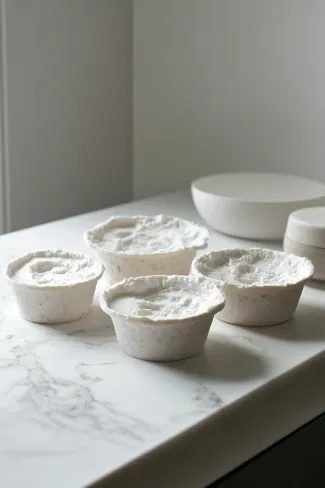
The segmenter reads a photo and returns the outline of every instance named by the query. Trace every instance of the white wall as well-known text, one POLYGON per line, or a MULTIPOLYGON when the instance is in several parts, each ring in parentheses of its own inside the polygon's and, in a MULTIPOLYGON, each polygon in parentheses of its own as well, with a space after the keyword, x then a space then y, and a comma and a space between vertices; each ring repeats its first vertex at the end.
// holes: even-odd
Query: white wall
POLYGON ((2 18, 3 26, 2 39, 4 91, 3 95, 7 110, 6 128, 7 151, 1 150, 7 170, 6 200, 7 208, 7 231, 115 204, 132 199, 132 1, 126 0, 2 0, 2 18))
POLYGON ((260 169, 292 172, 325 180, 325 1, 314 0, 135 0, 134 37, 134 70, 135 76, 134 99, 135 120, 134 141, 134 159, 135 197, 187 187, 192 178, 211 172, 260 169))

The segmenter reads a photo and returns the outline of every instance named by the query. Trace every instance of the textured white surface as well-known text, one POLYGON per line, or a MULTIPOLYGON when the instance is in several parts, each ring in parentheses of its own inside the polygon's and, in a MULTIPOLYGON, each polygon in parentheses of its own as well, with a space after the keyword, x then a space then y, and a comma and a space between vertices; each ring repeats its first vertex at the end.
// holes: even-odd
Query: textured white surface
POLYGON ((87 245, 95 249, 101 261, 105 267, 105 281, 110 285, 130 277, 160 275, 171 275, 175 274, 184 275, 189 273, 190 267, 197 250, 206 247, 208 241, 209 233, 206 228, 173 216, 156 215, 152 216, 141 216, 129 217, 115 216, 102 223, 97 224, 94 229, 84 232, 84 238, 87 245))
POLYGON ((70 253, 66 251, 52 251, 48 250, 31 253, 11 263, 9 276, 14 280, 20 283, 41 286, 67 286, 93 279, 101 273, 101 265, 93 259, 79 253, 70 253))
POLYGON ((133 357, 153 361, 169 361, 185 359, 200 353, 203 349, 215 314, 225 306, 225 298, 218 285, 205 277, 185 276, 151 276, 127 279, 106 291, 100 296, 100 306, 112 319, 118 340, 123 351, 133 357))
POLYGON ((190 248, 202 248, 206 246, 209 235, 207 229, 191 222, 175 217, 163 215, 158 215, 154 216, 134 216, 127 218, 119 217, 115 217, 104 223, 100 224, 92 231, 86 232, 86 238, 91 246, 105 250, 130 254, 143 254, 164 253, 184 250, 190 248))
POLYGON ((126 316, 146 317, 150 320, 179 319, 185 319, 192 316, 205 313, 212 310, 216 305, 223 301, 223 296, 217 284, 212 283, 204 277, 199 278, 192 276, 165 276, 161 277, 151 276, 152 277, 129 278, 109 291, 110 299, 106 302, 113 310, 126 316))
POLYGON ((205 276, 220 285, 226 297, 226 305, 218 315, 219 319, 231 324, 251 326, 263 326, 279 324, 290 319, 296 310, 304 285, 313 275, 314 267, 308 259, 269 249, 253 248, 249 249, 227 249, 210 252, 196 258, 192 264, 191 269, 194 275, 205 276))
POLYGON ((60 250, 52 251, 48 250, 28 253, 9 262, 5 269, 6 276, 12 288, 21 316, 30 321, 45 324, 55 324, 66 323, 80 319, 88 314, 92 303, 97 283, 102 276, 105 268, 92 257, 79 253, 73 253, 60 250))
POLYGON ((233 285, 239 288, 276 287, 284 287, 296 284, 309 278, 313 272, 313 265, 306 259, 289 254, 268 249, 253 248, 249 250, 243 249, 231 249, 213 253, 208 253, 201 257, 198 257, 193 264, 202 274, 219 282, 223 285, 233 285))
MULTIPOLYGON (((89 315, 80 321, 55 327, 47 327, 27 322, 20 318, 8 286, 2 278, 0 300, 1 309, 0 340, 0 463, 1 485, 8 488, 27 485, 36 488, 80 488, 105 475, 110 475, 110 487, 140 486, 150 488, 154 478, 156 488, 202 488, 325 410, 325 323, 324 287, 305 287, 295 318, 287 324, 263 329, 246 329, 214 321, 203 353, 191 359, 171 364, 147 363, 130 358, 121 352, 109 319, 99 308, 97 299, 89 315), (164 443, 164 449, 154 449, 164 443)), ((0 263, 3 267, 9 259, 34 250, 41 240, 43 247, 69 248, 75 251, 87 251, 82 239, 82 232, 115 214, 145 213, 153 215, 162 212, 200 221, 194 209, 189 195, 176 194, 156 198, 90 214, 0 237, 0 263)), ((212 232, 210 248, 240 247, 248 249, 253 243, 227 238, 212 232)))
POLYGON ((184 276, 152 276, 146 277, 130 278, 119 283, 102 294, 99 301, 102 310, 112 318, 118 340, 123 351, 133 357, 153 361, 171 361, 185 359, 200 353, 203 349, 215 314, 225 306, 225 299, 218 285, 204 277, 184 276))

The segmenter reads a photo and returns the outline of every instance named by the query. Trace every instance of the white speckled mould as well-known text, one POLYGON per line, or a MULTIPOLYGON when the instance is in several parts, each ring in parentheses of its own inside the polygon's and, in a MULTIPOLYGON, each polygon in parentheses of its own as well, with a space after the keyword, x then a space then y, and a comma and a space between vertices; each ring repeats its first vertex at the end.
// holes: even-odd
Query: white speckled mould
POLYGON ((103 266, 98 262, 92 258, 79 253, 72 253, 64 251, 40 251, 24 255, 8 263, 5 272, 7 278, 13 290, 21 316, 29 321, 46 324, 55 324, 74 321, 87 315, 90 309, 97 283, 103 274, 104 270, 103 266), (91 276, 86 279, 78 279, 78 275, 73 275, 74 283, 65 284, 49 285, 45 284, 25 283, 17 281, 14 277, 16 271, 34 257, 39 258, 59 257, 65 259, 69 258, 87 260, 88 265, 92 268, 91 276))
POLYGON ((215 313, 221 310, 225 304, 224 296, 218 285, 203 277, 183 276, 153 276, 149 277, 128 278, 110 288, 100 296, 100 305, 104 312, 111 316, 113 321, 118 340, 123 351, 129 355, 139 359, 155 361, 168 361, 184 359, 197 354, 201 352, 206 341, 213 318, 215 313), (182 303, 175 300, 176 314, 159 316, 158 304, 154 304, 155 316, 144 316, 134 312, 122 312, 114 309, 114 300, 125 297, 136 297, 141 298, 146 293, 160 293, 170 286, 174 286, 186 298, 199 294, 200 300, 197 310, 186 316, 186 309, 182 303))
POLYGON ((314 270, 312 263, 307 259, 284 253, 267 249, 254 249, 245 250, 241 249, 228 249, 207 253, 195 259, 192 265, 192 273, 197 276, 203 275, 219 285, 225 293, 226 305, 222 311, 218 314, 217 318, 225 322, 237 325, 256 326, 264 326, 278 324, 289 320, 295 312, 305 283, 312 278, 314 270), (236 268, 232 263, 237 262, 236 268))
POLYGON ((86 244, 90 247, 95 249, 105 267, 105 278, 107 283, 111 285, 129 277, 160 275, 185 275, 189 273, 191 264, 196 254, 196 250, 206 248, 209 236, 208 230, 194 223, 174 217, 164 216, 149 217, 145 216, 121 217, 116 216, 97 226, 92 230, 85 232, 84 236, 86 244), (115 250, 109 249, 101 244, 100 237, 112 229, 125 228, 130 230, 134 229, 139 219, 152 219, 160 217, 177 221, 193 230, 195 234, 190 244, 186 245, 178 244, 171 250, 165 251, 163 247, 158 248, 153 252, 149 252, 143 248, 132 249, 132 244, 127 250, 115 250))

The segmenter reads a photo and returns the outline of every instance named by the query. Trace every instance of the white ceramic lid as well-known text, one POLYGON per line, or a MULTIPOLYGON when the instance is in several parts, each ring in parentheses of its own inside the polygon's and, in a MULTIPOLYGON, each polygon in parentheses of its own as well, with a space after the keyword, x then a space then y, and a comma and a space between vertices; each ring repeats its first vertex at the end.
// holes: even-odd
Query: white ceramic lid
POLYGON ((288 221, 286 232, 286 237, 294 241, 307 245, 321 248, 325 248, 325 206, 320 207, 311 207, 298 210, 290 214, 288 221))
POLYGON ((325 196, 325 185, 317 181, 293 175, 278 173, 262 173, 228 173, 211 175, 197 179, 192 184, 198 189, 206 193, 220 196, 238 201, 260 203, 273 203, 302 202, 321 198, 325 196))

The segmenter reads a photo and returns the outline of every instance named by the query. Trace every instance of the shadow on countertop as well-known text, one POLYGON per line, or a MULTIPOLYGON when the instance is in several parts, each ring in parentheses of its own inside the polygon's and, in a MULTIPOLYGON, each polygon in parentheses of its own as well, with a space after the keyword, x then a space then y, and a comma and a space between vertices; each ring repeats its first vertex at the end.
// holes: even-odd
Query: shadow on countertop
POLYGON ((316 281, 312 280, 314 281, 309 281, 306 285, 307 288, 315 289, 316 290, 325 291, 325 282, 320 281, 316 281))
POLYGON ((292 319, 287 322, 277 325, 262 327, 249 327, 254 333, 268 337, 293 342, 312 342, 325 341, 325 295, 323 307, 312 304, 301 303, 292 319))
POLYGON ((259 378, 265 376, 270 366, 268 359, 257 354, 249 348, 236 343, 230 337, 221 335, 208 338, 204 351, 199 355, 185 360, 168 363, 159 363, 163 366, 175 371, 204 379, 212 379, 222 381, 245 381, 259 378))
POLYGON ((89 344, 102 344, 108 342, 116 341, 116 336, 112 321, 109 316, 102 311, 98 304, 94 303, 86 316, 79 320, 73 322, 51 326, 59 333, 68 335, 89 344))

